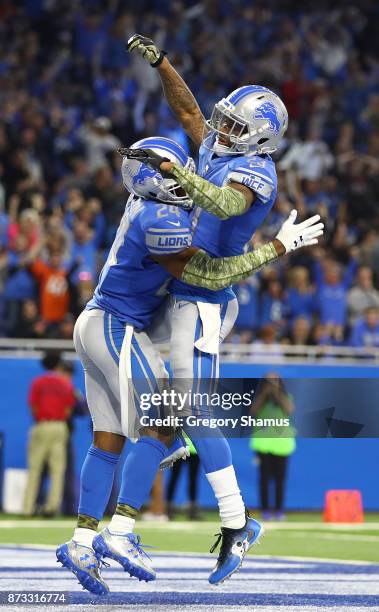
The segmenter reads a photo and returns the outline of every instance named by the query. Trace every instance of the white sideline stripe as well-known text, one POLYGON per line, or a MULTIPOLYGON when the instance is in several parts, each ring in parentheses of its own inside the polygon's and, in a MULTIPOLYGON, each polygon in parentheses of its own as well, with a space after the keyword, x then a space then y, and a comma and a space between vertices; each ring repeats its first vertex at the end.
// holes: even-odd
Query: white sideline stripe
MULTIPOLYGON (((289 531, 314 530, 337 531, 364 531, 379 530, 379 522, 355 523, 335 523, 301 522, 280 522, 270 521, 263 523, 266 531, 277 530, 289 531)), ((73 528, 75 523, 75 518, 59 520, 36 520, 22 519, 0 520, 0 529, 18 529, 26 528, 30 529, 57 528, 73 528)), ((220 527, 218 522, 211 522, 195 523, 188 521, 178 522, 164 522, 144 521, 142 520, 138 522, 139 528, 151 529, 165 531, 165 530, 180 531, 199 531, 203 532, 220 527)), ((104 521, 103 525, 108 523, 104 521)))
MULTIPOLYGON (((265 555, 247 556, 245 560, 264 561, 293 561, 306 562, 311 564, 319 562, 326 563, 333 563, 345 565, 370 566, 375 566, 379 565, 379 562, 356 560, 344 560, 333 558, 307 557, 299 556, 285 556, 265 555)), ((12 543, 0 543, 0 551, 2 547, 12 548, 16 550, 23 549, 32 549, 44 551, 56 550, 56 545, 47 545, 31 543, 16 544, 12 543)), ((207 559, 211 556, 197 552, 190 552, 180 552, 180 555, 190 557, 195 556, 207 559)), ((170 551, 154 550, 154 556, 170 556, 179 554, 177 551, 170 551)))
MULTIPOLYGON (((221 353, 224 362, 234 363, 241 360, 248 360, 249 364, 259 362, 274 360, 281 363, 298 363, 314 365, 315 363, 325 365, 332 365, 355 366, 362 363, 362 356, 368 357, 364 367, 377 368, 379 364, 379 348, 334 347, 330 346, 323 347, 325 351, 323 357, 319 356, 320 347, 300 345, 285 347, 285 357, 282 351, 278 352, 276 347, 274 351, 267 349, 263 350, 253 344, 239 345, 224 342, 221 349, 221 353), (304 353, 308 357, 304 363, 304 353)), ((74 351, 73 340, 22 339, 9 338, 0 338, 0 357, 17 358, 24 356, 31 358, 39 358, 44 350, 51 348, 66 351, 74 351)), ((167 344, 161 344, 158 349, 166 355, 168 348, 167 344)), ((72 352, 66 355, 72 357, 72 352)))
MULTIPOLYGON (((41 544, 29 543, 31 544, 25 543, 20 544, 8 543, 0 543, 0 550, 3 548, 12 548, 16 550, 23 549, 31 549, 43 551, 56 550, 57 546, 55 545, 41 544)), ((0 567, 0 571, 1 573, 1 569, 0 567)))
POLYGON ((291 561, 310 562, 308 563, 317 562, 333 563, 342 564, 351 564, 363 566, 369 565, 376 566, 379 564, 379 562, 368 561, 360 560, 344 560, 333 558, 308 557, 298 556, 280 556, 280 557, 272 555, 260 555, 256 558, 269 560, 272 559, 276 560, 279 559, 285 561, 291 561))
MULTIPOLYGON (((311 533, 307 533, 306 536, 308 538, 310 537, 319 539, 328 540, 349 541, 350 543, 357 542, 367 542, 374 543, 379 542, 379 536, 373 535, 356 535, 352 536, 348 534, 343 534, 311 533)), ((304 533, 298 532, 292 534, 288 537, 299 538, 304 538, 304 533)))

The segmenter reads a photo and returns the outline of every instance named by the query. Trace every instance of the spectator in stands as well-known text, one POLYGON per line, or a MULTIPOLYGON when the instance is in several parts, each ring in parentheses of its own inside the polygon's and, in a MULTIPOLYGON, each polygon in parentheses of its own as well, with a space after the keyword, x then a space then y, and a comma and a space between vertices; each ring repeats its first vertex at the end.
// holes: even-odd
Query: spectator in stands
MULTIPOLYGON (((5 196, 5 191, 0 181, 0 250, 7 248, 8 244, 8 238, 9 218, 8 214, 4 212, 5 196)), ((1 169, 2 169, 0 164, 0 179, 1 177, 1 169)))
POLYGON ((378 266, 379 256, 379 232, 371 228, 366 231, 362 239, 360 247, 360 260, 364 265, 368 265, 371 269, 376 270, 378 266))
POLYGON ((54 335, 56 329, 68 312, 70 297, 68 280, 70 275, 78 265, 76 261, 68 272, 63 266, 61 253, 51 253, 47 263, 40 259, 36 259, 30 266, 30 270, 39 285, 39 300, 41 316, 47 327, 47 334, 54 335))
POLYGON ((364 317, 357 319, 352 329, 350 342, 353 347, 366 347, 368 348, 373 347, 379 348, 379 309, 376 307, 369 307, 365 310, 364 317))
POLYGON ((239 306, 239 310, 235 325, 236 331, 239 335, 241 334, 248 335, 251 341, 253 337, 253 333, 258 327, 259 323, 258 314, 259 302, 258 291, 259 287, 257 277, 253 277, 245 281, 243 281, 234 287, 239 306))
POLYGON ((330 327, 317 322, 313 328, 311 335, 310 342, 311 345, 320 346, 329 346, 340 345, 331 334, 330 331, 330 327))
POLYGON ((24 246, 25 244, 25 250, 28 250, 36 244, 39 238, 40 228, 40 222, 38 214, 34 209, 26 209, 21 212, 19 216, 19 221, 13 220, 8 227, 8 245, 11 250, 17 250, 20 240, 24 246))
POLYGON ((322 203, 325 205, 327 213, 327 218, 332 219, 336 219, 338 214, 339 209, 343 204, 343 194, 340 189, 338 180, 336 175, 331 174, 323 178, 322 203))
POLYGON ((25 236, 19 235, 14 241, 12 250, 5 251, 0 260, 0 269, 2 269, 4 274, 3 294, 4 306, 4 314, 5 328, 8 336, 13 336, 17 329, 21 316, 23 300, 34 299, 36 293, 33 278, 29 270, 26 266, 28 259, 28 254, 26 240, 25 236))
POLYGON ((308 318, 303 316, 298 316, 293 322, 291 327, 290 336, 291 344, 296 345, 305 345, 309 344, 310 335, 311 329, 311 324, 308 318))
POLYGON ((309 279, 309 273, 306 267, 300 266, 296 266, 290 269, 288 276, 289 284, 289 288, 287 292, 287 310, 290 321, 301 317, 310 320, 315 310, 315 296, 314 291, 311 287, 309 279))
POLYGON ((259 353, 265 354, 269 353, 269 354, 279 360, 283 355, 283 348, 282 344, 278 341, 278 332, 276 328, 272 325, 264 325, 259 331, 257 339, 253 341, 254 353, 255 355, 259 355, 259 353))
POLYGON ((324 201, 324 194, 321 187, 322 183, 321 179, 317 180, 307 180, 303 182, 303 200, 308 213, 324 213, 324 217, 326 212, 324 201))
POLYGON ((362 316, 365 311, 370 307, 374 307, 379 308, 379 291, 374 287, 373 280, 373 273, 371 268, 367 266, 360 266, 357 271, 355 284, 349 291, 347 296, 350 319, 350 323, 354 324, 357 319, 362 316))
MULTIPOLYGON (((60 252, 63 264, 69 266, 80 250, 81 265, 68 284, 71 299, 68 313, 75 317, 78 302, 86 297, 80 283, 95 283, 123 212, 126 197, 119 176, 120 157, 114 152, 121 140, 126 146, 144 135, 171 134, 186 146, 187 138, 162 101, 158 74, 137 55, 128 56, 124 48, 125 38, 136 31, 143 31, 169 52, 199 101, 205 116, 209 117, 215 101, 242 84, 253 81, 267 85, 283 96, 289 111, 289 129, 277 157, 280 179, 277 201, 264 226, 254 236, 254 245, 273 234, 294 205, 302 218, 308 209, 317 210, 328 222, 324 257, 339 262, 343 288, 327 284, 317 272, 317 249, 287 258, 286 263, 276 264, 277 280, 283 285, 286 268, 304 267, 315 282, 314 304, 322 305, 311 314, 316 327, 321 320, 322 336, 333 344, 347 342, 350 336, 341 294, 351 289, 349 253, 354 247, 356 260, 373 271, 378 270, 379 252, 379 138, 377 68, 376 4, 372 1, 339 3, 333 10, 308 3, 269 3, 263 8, 255 3, 196 2, 192 0, 177 2, 134 3, 132 12, 115 0, 94 3, 69 1, 7 3, 0 15, 3 44, 0 50, 0 335, 18 335, 25 301, 35 300, 38 289, 26 263, 39 237, 45 242, 39 257, 46 265, 51 254, 60 252)), ((244 343, 253 341, 266 321, 248 329, 255 316, 255 306, 241 287, 241 311, 233 339, 244 343)), ((308 317, 300 305, 305 296, 292 295, 288 300, 293 311, 283 312, 279 335, 290 336, 293 319, 308 317)), ((59 324, 44 323, 48 334, 68 336, 69 317, 59 324)), ((263 295, 264 308, 270 311, 270 295, 263 295)), ((25 333, 35 334, 31 325, 25 333)))
POLYGON ((300 177, 309 181, 317 181, 327 174, 333 165, 333 156, 330 152, 328 145, 321 139, 320 131, 314 128, 310 128, 307 140, 303 142, 295 142, 285 154, 280 162, 279 166, 281 170, 296 169, 300 177))
POLYGON ((321 324, 325 325, 326 331, 336 341, 342 343, 347 314, 347 289, 341 277, 341 270, 339 265, 334 261, 329 261, 325 263, 324 272, 324 277, 319 287, 317 308, 319 313, 321 324))
POLYGON ((70 310, 72 315, 76 318, 84 308, 88 301, 92 298, 95 287, 93 280, 89 274, 83 271, 80 275, 78 284, 71 286, 71 303, 70 310))
POLYGON ((107 154, 121 146, 121 142, 111 133, 111 120, 107 117, 98 117, 88 126, 84 125, 79 131, 78 136, 84 146, 89 172, 94 172, 107 164, 107 154))
POLYGON ((41 363, 48 373, 37 377, 31 384, 28 401, 35 423, 30 432, 28 452, 28 478, 24 501, 24 513, 29 516, 36 513, 35 505, 42 475, 45 464, 47 465, 50 477, 50 486, 47 500, 43 510, 44 516, 52 516, 58 513, 61 507, 63 491, 64 476, 66 465, 66 450, 68 435, 68 428, 67 423, 76 401, 73 385, 67 378, 63 371, 61 354, 52 352, 45 355, 41 363))
POLYGON ((277 280, 269 280, 267 290, 263 293, 261 303, 260 324, 261 326, 272 325, 280 332, 284 331, 286 327, 286 308, 284 292, 281 283, 277 280))
POLYGON ((71 253, 72 261, 78 262, 75 272, 71 277, 71 281, 76 284, 78 283, 81 278, 86 278, 93 279, 97 278, 96 262, 96 256, 98 245, 96 242, 96 238, 95 233, 86 222, 76 218, 73 225, 73 242, 71 248, 71 253))
POLYGON ((20 321, 14 331, 14 336, 21 338, 44 338, 46 331, 46 323, 40 318, 37 301, 30 299, 23 301, 20 321))
MULTIPOLYGON (((268 520, 274 516, 277 520, 281 520, 285 517, 283 512, 285 493, 285 486, 288 458, 295 450, 295 433, 292 427, 276 427, 268 426, 254 428, 251 443, 251 448, 257 455, 259 467, 259 481, 260 507, 263 519, 268 520), (275 503, 270 502, 269 485, 273 479, 275 486, 275 503)), ((252 406, 252 415, 258 419, 278 419, 281 423, 283 418, 288 418, 292 415, 294 408, 291 396, 287 393, 284 383, 277 373, 273 372, 267 374, 258 391, 257 396, 252 406)))
POLYGON ((76 319, 74 317, 72 313, 67 313, 63 319, 59 324, 58 327, 54 328, 53 332, 50 332, 51 337, 58 339, 60 338, 64 340, 72 340, 73 336, 74 327, 76 319))

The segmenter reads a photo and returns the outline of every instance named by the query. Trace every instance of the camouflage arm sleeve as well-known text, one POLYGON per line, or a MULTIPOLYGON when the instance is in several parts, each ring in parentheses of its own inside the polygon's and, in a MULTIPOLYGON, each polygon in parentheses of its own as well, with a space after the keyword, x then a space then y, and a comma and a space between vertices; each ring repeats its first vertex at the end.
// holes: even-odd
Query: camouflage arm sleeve
POLYGON ((213 184, 196 174, 192 173, 176 164, 174 164, 170 174, 174 176, 179 185, 181 186, 194 202, 198 206, 224 220, 234 216, 240 215, 246 211, 246 201, 243 194, 229 186, 226 186, 221 188, 213 184))
POLYGON ((229 286, 255 273, 267 264, 277 259, 278 255, 273 243, 269 242, 253 251, 242 255, 222 258, 213 258, 204 251, 199 249, 191 258, 185 266, 181 278, 186 283, 206 288, 212 290, 218 290, 229 286))

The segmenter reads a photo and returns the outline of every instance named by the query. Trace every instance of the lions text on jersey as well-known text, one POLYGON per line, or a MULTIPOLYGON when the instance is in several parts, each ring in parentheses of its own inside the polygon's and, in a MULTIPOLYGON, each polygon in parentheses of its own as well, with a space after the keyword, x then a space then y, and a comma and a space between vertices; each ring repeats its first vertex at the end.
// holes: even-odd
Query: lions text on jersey
MULTIPOLYGON (((226 220, 222 220, 208 212, 196 207, 191 215, 192 233, 192 245, 205 250, 214 257, 222 257, 239 255, 243 253, 246 245, 256 230, 261 225, 273 206, 277 192, 277 177, 274 163, 269 155, 232 155, 219 157, 202 143, 199 154, 198 174, 212 183, 220 187, 232 182, 240 183, 251 189, 255 195, 254 203, 246 213, 226 220)), ((179 297, 215 303, 219 303, 233 298, 234 294, 231 288, 215 291, 193 287, 175 279, 171 287, 171 292, 179 297)))
POLYGON ((167 286, 172 276, 148 256, 152 254, 167 254, 180 252, 191 245, 190 223, 188 213, 177 207, 131 197, 128 202, 107 260, 101 273, 98 285, 92 299, 87 305, 87 309, 99 308, 117 317, 120 321, 131 324, 138 329, 143 329, 149 325, 154 314, 167 293, 167 286))

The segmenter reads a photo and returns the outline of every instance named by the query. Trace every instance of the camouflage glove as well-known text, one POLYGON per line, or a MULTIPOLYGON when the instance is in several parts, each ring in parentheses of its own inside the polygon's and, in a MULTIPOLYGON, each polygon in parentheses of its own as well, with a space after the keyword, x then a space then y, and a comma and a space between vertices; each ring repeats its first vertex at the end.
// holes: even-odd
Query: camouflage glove
POLYGON ((171 174, 161 170, 160 166, 162 162, 169 162, 169 159, 161 156, 150 149, 126 148, 119 148, 117 151, 121 156, 136 160, 149 166, 153 169, 160 173, 162 177, 167 178, 172 178, 171 174))
POLYGON ((143 36, 139 34, 134 34, 127 42, 127 51, 130 52, 137 50, 144 59, 149 62, 152 67, 158 67, 163 61, 164 57, 167 53, 157 47, 152 39, 143 36))

